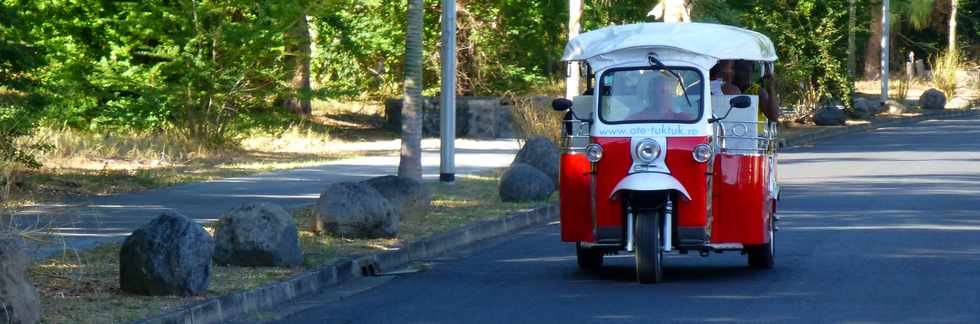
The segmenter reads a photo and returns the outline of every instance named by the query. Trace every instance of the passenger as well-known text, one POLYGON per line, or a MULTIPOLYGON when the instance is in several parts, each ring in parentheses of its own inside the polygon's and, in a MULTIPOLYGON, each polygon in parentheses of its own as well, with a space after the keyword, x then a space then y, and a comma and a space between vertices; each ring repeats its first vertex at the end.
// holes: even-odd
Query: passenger
POLYGON ((775 80, 772 73, 769 69, 765 69, 764 75, 760 80, 761 85, 751 82, 755 62, 749 61, 737 61, 735 65, 734 77, 735 85, 740 89, 742 93, 758 95, 759 99, 759 110, 771 122, 779 122, 779 111, 777 99, 775 80))
POLYGON ((710 70, 711 86, 711 95, 734 95, 741 94, 739 88, 732 83, 734 73, 733 68, 733 61, 729 60, 721 60, 710 70))

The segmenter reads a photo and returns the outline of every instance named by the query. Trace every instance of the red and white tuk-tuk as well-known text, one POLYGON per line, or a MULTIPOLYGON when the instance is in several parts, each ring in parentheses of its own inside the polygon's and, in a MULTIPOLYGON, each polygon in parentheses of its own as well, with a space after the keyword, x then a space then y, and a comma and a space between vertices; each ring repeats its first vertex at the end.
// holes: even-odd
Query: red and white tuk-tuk
POLYGON ((586 94, 572 99, 555 99, 554 109, 566 112, 561 160, 560 184, 561 240, 576 243, 578 266, 591 271, 602 266, 603 256, 623 251, 635 253, 637 279, 645 284, 661 281, 664 254, 696 252, 705 257, 712 252, 737 251, 747 255, 750 267, 772 268, 774 258, 774 226, 778 190, 776 182, 775 125, 759 113, 759 95, 713 95, 708 71, 721 60, 739 60, 753 65, 753 71, 770 70, 777 57, 771 41, 760 33, 724 25, 693 23, 679 24, 648 23, 609 27, 585 33, 568 42, 562 61, 581 61, 587 82, 586 94))

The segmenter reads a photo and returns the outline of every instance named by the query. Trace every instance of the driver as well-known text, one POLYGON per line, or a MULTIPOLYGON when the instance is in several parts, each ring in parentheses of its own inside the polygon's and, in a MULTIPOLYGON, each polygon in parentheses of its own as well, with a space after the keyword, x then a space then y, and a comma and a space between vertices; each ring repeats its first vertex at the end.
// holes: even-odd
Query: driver
POLYGON ((661 75, 654 75, 649 78, 649 87, 645 94, 645 100, 642 109, 630 115, 627 119, 636 121, 641 120, 688 120, 693 118, 689 112, 684 111, 682 107, 673 101, 677 96, 677 83, 661 75))

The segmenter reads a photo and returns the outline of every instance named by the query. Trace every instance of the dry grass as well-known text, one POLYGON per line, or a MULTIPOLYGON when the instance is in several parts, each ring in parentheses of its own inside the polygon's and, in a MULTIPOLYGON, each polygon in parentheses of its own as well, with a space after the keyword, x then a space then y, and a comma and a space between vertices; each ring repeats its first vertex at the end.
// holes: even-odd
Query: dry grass
MULTIPOLYGON (((869 96, 877 98, 881 93, 881 84, 880 80, 873 80, 869 81, 855 81, 855 94, 860 95, 869 96)), ((904 97, 904 101, 913 101, 918 99, 924 91, 932 87, 928 82, 918 79, 914 79, 907 82, 908 89, 904 97)), ((900 86, 904 86, 902 80, 904 77, 889 78, 889 90, 890 98, 897 99, 896 94, 901 92, 900 86)))
POLYGON ((25 142, 53 143, 54 150, 37 153, 44 167, 38 170, 30 170, 9 165, 0 165, 0 207, 17 207, 42 202, 61 201, 72 197, 117 194, 193 182, 248 175, 320 164, 330 161, 367 154, 386 154, 389 150, 362 151, 358 143, 368 140, 388 140, 398 138, 395 134, 379 129, 383 118, 379 112, 384 109, 379 103, 365 102, 344 103, 334 102, 317 102, 310 121, 297 124, 279 132, 257 131, 241 139, 239 147, 209 148, 192 140, 166 133, 97 134, 69 129, 40 128, 35 136, 19 139, 25 142))
POLYGON ((316 234, 311 231, 314 211, 311 207, 294 213, 300 232, 300 243, 304 253, 303 266, 291 269, 275 268, 225 267, 214 266, 210 288, 204 295, 186 298, 167 296, 140 296, 124 293, 119 288, 118 258, 119 244, 111 244, 78 253, 71 251, 62 256, 37 262, 29 268, 29 276, 42 293, 43 322, 70 323, 105 323, 126 322, 154 315, 177 306, 215 296, 256 287, 266 283, 277 281, 340 257, 357 256, 392 249, 415 240, 478 220, 497 218, 515 211, 529 209, 538 203, 502 203, 497 196, 497 183, 500 174, 499 170, 480 175, 461 175, 454 184, 425 183, 433 195, 429 212, 424 216, 402 220, 400 236, 394 239, 350 239, 334 237, 326 234, 316 234))
POLYGON ((514 104, 513 117, 516 130, 524 140, 536 136, 542 136, 552 140, 553 143, 561 143, 561 138, 562 120, 565 114, 551 109, 550 102, 538 102, 531 97, 523 96, 510 96, 514 104))

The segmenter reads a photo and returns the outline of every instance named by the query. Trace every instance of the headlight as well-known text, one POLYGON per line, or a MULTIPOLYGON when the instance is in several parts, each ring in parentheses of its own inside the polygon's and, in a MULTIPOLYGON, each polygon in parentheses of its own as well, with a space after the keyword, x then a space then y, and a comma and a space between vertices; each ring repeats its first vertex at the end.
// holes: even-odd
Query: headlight
POLYGON ((712 157, 713 153, 713 149, 709 145, 705 144, 698 144, 694 149, 692 153, 693 155, 693 159, 698 162, 703 163, 708 161, 712 157))
POLYGON ((602 159, 603 155, 603 151, 602 147, 598 144, 593 144, 586 145, 586 157, 590 162, 595 163, 602 159))
POLYGON ((655 162, 659 157, 661 153, 661 148, 659 144, 655 141, 651 140, 642 140, 636 147, 635 155, 639 162, 645 163, 649 164, 655 162))

